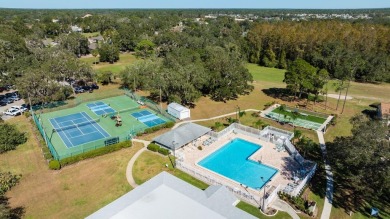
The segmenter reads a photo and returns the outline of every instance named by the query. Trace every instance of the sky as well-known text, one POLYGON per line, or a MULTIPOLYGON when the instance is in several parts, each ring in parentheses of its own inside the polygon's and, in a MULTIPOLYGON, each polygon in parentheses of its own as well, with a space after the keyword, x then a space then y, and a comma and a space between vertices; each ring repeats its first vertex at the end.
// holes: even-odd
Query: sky
POLYGON ((347 9, 370 8, 390 8, 390 0, 0 0, 0 8, 32 8, 65 9, 99 8, 254 8, 279 8, 316 9, 347 9))

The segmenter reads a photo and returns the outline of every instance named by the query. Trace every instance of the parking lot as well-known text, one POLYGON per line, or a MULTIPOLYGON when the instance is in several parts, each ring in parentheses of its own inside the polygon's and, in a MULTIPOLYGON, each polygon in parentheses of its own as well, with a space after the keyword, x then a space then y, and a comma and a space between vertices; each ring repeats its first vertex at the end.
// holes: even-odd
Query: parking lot
MULTIPOLYGON (((0 106, 0 111, 1 117, 3 120, 7 120, 13 118, 13 116, 11 116, 3 115, 3 111, 4 112, 10 108, 12 107, 10 106, 19 106, 25 103, 26 102, 22 99, 17 101, 16 101, 12 103, 8 104, 5 106, 0 106)), ((16 90, 11 90, 7 91, 4 91, 0 93, 0 95, 5 95, 7 93, 13 92, 16 90)))

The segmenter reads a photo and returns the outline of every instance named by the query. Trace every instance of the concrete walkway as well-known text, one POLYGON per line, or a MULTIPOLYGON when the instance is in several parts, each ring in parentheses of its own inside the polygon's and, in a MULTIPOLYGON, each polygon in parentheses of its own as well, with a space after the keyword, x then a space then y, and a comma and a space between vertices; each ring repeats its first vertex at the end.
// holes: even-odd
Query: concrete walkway
POLYGON ((134 155, 130 160, 127 166, 126 171, 126 176, 127 180, 132 187, 135 188, 139 185, 137 184, 136 184, 134 179, 132 173, 133 166, 136 160, 139 156, 141 153, 145 151, 148 144, 150 144, 150 142, 148 141, 136 139, 131 140, 134 142, 144 143, 144 147, 134 154, 134 155))
MULTIPOLYGON (((237 112, 234 112, 230 113, 214 117, 202 119, 192 120, 184 121, 174 124, 176 125, 171 128, 174 129, 178 127, 183 124, 193 122, 197 122, 206 121, 222 118, 228 116, 237 114, 237 112)), ((245 109, 247 110, 242 110, 241 112, 245 111, 246 112, 261 112, 260 110, 252 109, 245 109)))
POLYGON ((300 219, 300 218, 292 207, 287 203, 283 201, 278 198, 277 198, 270 204, 270 208, 271 207, 278 210, 286 212, 294 219, 300 219))
POLYGON ((323 133, 319 131, 317 131, 317 133, 320 145, 324 160, 325 164, 326 178, 327 179, 326 188, 325 200, 323 210, 321 215, 321 219, 329 219, 332 207, 333 193, 333 175, 331 171, 331 168, 326 159, 326 153, 327 155, 325 142, 324 140, 323 133))

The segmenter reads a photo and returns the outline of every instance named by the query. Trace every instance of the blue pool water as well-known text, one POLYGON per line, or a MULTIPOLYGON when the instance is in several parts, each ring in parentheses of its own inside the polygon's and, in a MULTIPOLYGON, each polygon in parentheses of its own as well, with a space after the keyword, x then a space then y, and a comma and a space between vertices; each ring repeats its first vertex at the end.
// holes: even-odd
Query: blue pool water
POLYGON ((259 163, 248 159, 252 154, 261 148, 261 146, 244 140, 237 138, 228 143, 218 150, 199 162, 199 165, 219 174, 245 185, 250 187, 254 189, 258 189, 263 187, 264 183, 261 179, 262 176, 265 182, 273 177, 277 173, 277 169, 259 163))

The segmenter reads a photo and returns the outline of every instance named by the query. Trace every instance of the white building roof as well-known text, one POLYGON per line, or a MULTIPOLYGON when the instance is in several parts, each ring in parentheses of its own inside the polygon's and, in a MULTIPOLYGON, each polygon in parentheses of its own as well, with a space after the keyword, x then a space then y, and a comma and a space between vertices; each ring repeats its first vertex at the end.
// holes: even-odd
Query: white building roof
POLYGON ((172 108, 176 110, 177 111, 181 112, 184 111, 188 111, 189 109, 177 103, 173 102, 169 104, 168 107, 168 108, 172 108))
POLYGON ((107 218, 116 219, 122 219, 129 218, 136 219, 140 218, 145 219, 153 219, 157 218, 166 219, 180 219, 184 218, 189 219, 206 218, 221 219, 223 218, 254 219, 255 217, 239 209, 234 206, 239 200, 223 186, 211 186, 204 191, 197 188, 173 176, 166 172, 163 172, 111 203, 91 215, 86 218, 89 219, 107 218))
POLYGON ((173 149, 173 146, 176 150, 177 149, 204 135, 210 131, 211 131, 211 129, 194 123, 187 123, 179 127, 154 138, 153 141, 168 148, 173 149))

